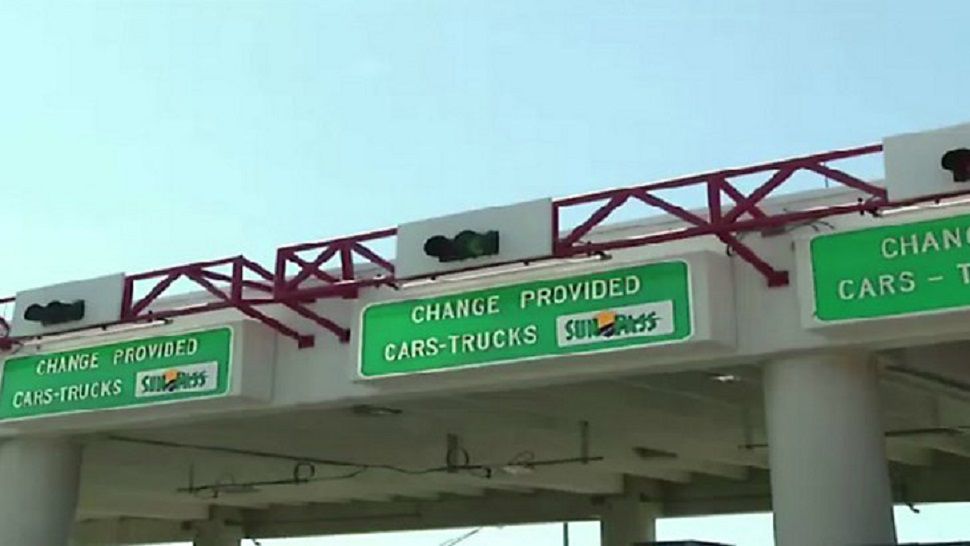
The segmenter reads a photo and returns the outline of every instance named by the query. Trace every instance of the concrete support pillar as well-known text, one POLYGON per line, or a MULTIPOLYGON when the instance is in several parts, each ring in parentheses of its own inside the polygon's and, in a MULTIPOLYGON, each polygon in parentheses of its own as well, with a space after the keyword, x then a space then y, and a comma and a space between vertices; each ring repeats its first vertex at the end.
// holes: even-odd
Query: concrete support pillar
POLYGON ((193 542, 193 546, 240 546, 245 535, 241 525, 237 522, 233 522, 226 518, 215 516, 207 521, 200 522, 196 524, 196 534, 193 542))
POLYGON ((80 446, 64 439, 15 438, 0 442, 0 545, 25 545, 68 546, 76 514, 81 463, 80 446))
POLYGON ((601 517, 601 546, 630 546, 638 543, 657 540, 655 527, 658 508, 655 504, 643 502, 638 494, 629 494, 623 496, 610 499, 601 517))
POLYGON ((775 537, 777 546, 870 546, 896 544, 891 489, 879 398, 877 370, 864 354, 823 354, 784 358, 770 363, 765 370, 766 413, 775 537))

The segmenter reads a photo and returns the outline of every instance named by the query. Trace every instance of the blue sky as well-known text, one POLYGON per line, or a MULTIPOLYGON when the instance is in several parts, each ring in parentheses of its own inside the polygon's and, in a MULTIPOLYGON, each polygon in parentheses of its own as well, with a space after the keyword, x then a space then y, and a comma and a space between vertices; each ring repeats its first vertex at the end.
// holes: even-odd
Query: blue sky
POLYGON ((115 271, 134 272, 241 252, 265 262, 280 244, 315 240, 471 208, 574 193, 869 142, 895 132, 955 123, 970 110, 964 36, 970 5, 960 2, 819 1, 815 2, 688 1, 600 2, 485 0, 346 1, 6 1, 0 4, 0 50, 5 51, 0 99, 0 175, 8 258, 31 267, 4 268, 0 293, 115 271))
MULTIPOLYGON (((970 3, 959 1, 587 1, 448 0, 382 1, 40 1, 5 0, 0 6, 0 49, 3 53, 0 118, 0 193, 6 237, 0 293, 119 271, 133 272, 243 252, 265 263, 280 244, 315 240, 463 210, 545 196, 557 196, 876 141, 884 135, 966 121, 970 114, 966 35, 970 3)), ((764 517, 758 535, 744 544, 768 544, 764 517)), ((731 524, 711 519, 699 529, 728 529, 731 524)))

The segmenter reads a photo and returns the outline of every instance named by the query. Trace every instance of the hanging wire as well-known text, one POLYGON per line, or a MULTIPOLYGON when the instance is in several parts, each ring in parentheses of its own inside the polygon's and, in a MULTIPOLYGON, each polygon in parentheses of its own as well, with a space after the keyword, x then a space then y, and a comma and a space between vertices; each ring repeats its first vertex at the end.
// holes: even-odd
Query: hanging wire
POLYGON ((238 482, 232 477, 228 480, 217 480, 210 484, 195 485, 191 483, 186 487, 177 489, 178 492, 190 493, 200 498, 217 498, 223 492, 234 487, 239 488, 256 488, 262 486, 301 485, 310 483, 351 479, 365 472, 369 469, 363 466, 353 471, 337 475, 327 476, 316 476, 316 466, 311 463, 301 462, 294 465, 291 477, 285 479, 238 482))
POLYGON ((484 527, 479 527, 463 534, 459 536, 445 541, 439 544, 438 546, 455 546, 460 543, 468 539, 484 530, 484 527))
POLYGON ((382 470, 415 476, 437 473, 448 473, 463 472, 486 479, 491 479, 495 468, 505 468, 511 466, 531 468, 572 464, 586 464, 603 460, 602 456, 590 456, 584 452, 580 457, 557 458, 537 460, 533 452, 525 451, 518 453, 508 461, 496 464, 473 463, 468 451, 457 445, 446 450, 444 465, 425 468, 412 469, 388 464, 374 464, 309 457, 300 457, 286 454, 217 446, 211 446, 109 435, 108 440, 121 442, 189 450, 206 451, 261 458, 290 461, 294 463, 290 477, 282 479, 238 482, 232 477, 228 480, 218 480, 213 483, 194 485, 194 469, 190 468, 189 485, 176 491, 213 499, 226 490, 267 486, 300 485, 313 482, 345 480, 354 478, 370 470, 382 470), (328 476, 316 476, 317 466, 326 466, 350 468, 346 473, 328 476))

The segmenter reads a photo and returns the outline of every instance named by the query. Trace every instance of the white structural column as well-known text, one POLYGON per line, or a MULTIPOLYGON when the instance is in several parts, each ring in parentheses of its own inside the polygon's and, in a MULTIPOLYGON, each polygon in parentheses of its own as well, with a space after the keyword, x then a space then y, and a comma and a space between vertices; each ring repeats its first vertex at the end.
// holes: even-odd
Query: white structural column
POLYGON ((786 358, 770 363, 765 372, 766 413, 775 537, 777 546, 871 546, 896 544, 891 489, 879 397, 877 371, 865 354, 818 354, 786 358))
POLYGON ((655 527, 658 510, 655 504, 644 502, 635 494, 630 494, 610 499, 608 505, 601 518, 601 546, 630 546, 634 544, 656 540, 656 534, 655 527))
POLYGON ((68 546, 76 514, 81 464, 80 446, 66 439, 14 438, 0 442, 0 545, 25 545, 68 546))
POLYGON ((207 521, 200 522, 196 524, 196 533, 193 544, 195 546, 240 546, 244 537, 244 533, 242 528, 238 523, 234 523, 220 517, 215 517, 207 521))

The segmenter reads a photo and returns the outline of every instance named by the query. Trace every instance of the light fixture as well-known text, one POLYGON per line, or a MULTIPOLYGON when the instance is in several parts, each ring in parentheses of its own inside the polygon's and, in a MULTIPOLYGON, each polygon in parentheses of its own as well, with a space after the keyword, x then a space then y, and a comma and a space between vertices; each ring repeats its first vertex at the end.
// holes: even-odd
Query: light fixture
POLYGON ((676 459, 678 454, 671 452, 652 448, 642 447, 636 447, 632 449, 636 455, 642 459, 648 460, 653 459, 676 459))
POLYGON ((536 471, 532 465, 525 463, 511 463, 500 468, 505 473, 513 476, 517 476, 533 474, 536 471))
POLYGON ((741 381, 741 377, 735 374, 727 373, 712 373, 708 375, 710 380, 720 383, 725 384, 732 383, 736 383, 741 381))
POLYGON ((535 472, 535 454, 531 451, 524 451, 517 454, 505 464, 499 468, 505 473, 514 476, 527 475, 535 472))
POLYGON ((400 415, 404 411, 396 408, 394 408, 364 404, 352 406, 351 410, 355 415, 369 417, 379 417, 400 415))

